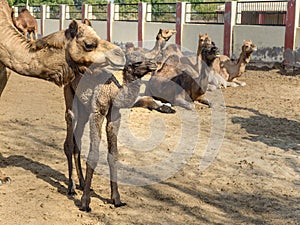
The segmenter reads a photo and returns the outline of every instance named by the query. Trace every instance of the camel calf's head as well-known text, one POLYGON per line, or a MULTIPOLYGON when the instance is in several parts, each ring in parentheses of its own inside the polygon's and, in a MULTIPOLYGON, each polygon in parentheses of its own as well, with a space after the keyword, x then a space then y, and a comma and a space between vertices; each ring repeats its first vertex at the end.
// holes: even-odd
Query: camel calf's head
POLYGON ((100 38, 96 33, 92 27, 86 24, 82 23, 77 23, 75 20, 70 23, 69 27, 65 33, 68 40, 67 51, 70 57, 76 64, 87 67, 91 65, 102 67, 106 66, 110 66, 114 69, 118 69, 122 68, 125 64, 125 56, 123 52, 120 48, 113 44, 100 38))
POLYGON ((155 62, 149 61, 144 61, 140 62, 130 63, 125 66, 123 70, 124 79, 132 81, 136 80, 143 77, 144 76, 150 72, 154 71, 157 69, 157 65, 155 62))

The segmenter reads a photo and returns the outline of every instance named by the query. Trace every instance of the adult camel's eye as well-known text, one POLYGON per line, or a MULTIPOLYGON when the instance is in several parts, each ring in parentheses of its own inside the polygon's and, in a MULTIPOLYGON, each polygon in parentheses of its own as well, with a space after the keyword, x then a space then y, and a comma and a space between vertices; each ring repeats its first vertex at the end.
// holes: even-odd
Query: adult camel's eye
POLYGON ((97 49, 97 44, 96 43, 84 42, 84 47, 86 51, 93 51, 96 47, 97 49))

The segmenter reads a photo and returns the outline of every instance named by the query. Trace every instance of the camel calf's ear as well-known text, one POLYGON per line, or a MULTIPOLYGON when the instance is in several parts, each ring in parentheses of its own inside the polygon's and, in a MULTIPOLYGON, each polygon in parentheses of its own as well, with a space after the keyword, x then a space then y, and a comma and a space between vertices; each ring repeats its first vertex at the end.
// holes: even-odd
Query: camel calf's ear
POLYGON ((70 24, 68 30, 67 29, 68 34, 72 39, 77 35, 78 31, 78 24, 74 19, 70 24))

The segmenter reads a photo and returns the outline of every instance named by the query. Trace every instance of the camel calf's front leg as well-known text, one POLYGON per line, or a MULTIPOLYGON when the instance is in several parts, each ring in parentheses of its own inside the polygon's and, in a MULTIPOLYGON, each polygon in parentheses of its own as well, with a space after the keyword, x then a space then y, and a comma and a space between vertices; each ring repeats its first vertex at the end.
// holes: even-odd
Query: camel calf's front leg
POLYGON ((109 166, 110 172, 110 176, 111 196, 111 200, 115 207, 120 207, 126 205, 126 203, 122 203, 120 199, 120 195, 118 190, 117 175, 117 166, 118 156, 117 139, 118 131, 119 129, 121 116, 118 109, 114 109, 109 112, 109 113, 107 117, 107 121, 106 130, 108 146, 108 153, 107 158, 109 166))

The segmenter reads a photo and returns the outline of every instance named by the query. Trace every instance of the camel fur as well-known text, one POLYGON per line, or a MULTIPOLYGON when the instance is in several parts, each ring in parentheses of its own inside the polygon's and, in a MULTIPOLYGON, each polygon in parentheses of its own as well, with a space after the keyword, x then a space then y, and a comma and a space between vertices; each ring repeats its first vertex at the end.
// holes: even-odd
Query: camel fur
POLYGON ((33 40, 33 34, 36 40, 38 39, 38 28, 36 19, 34 18, 26 8, 24 8, 19 14, 17 18, 15 18, 14 13, 14 9, 12 9, 12 13, 11 14, 12 20, 15 26, 19 31, 23 33, 26 38, 27 38, 28 33, 29 35, 31 40, 33 40))
POLYGON ((248 41, 244 41, 242 47, 242 51, 237 61, 235 62, 231 61, 229 57, 225 55, 220 56, 220 58, 216 59, 213 64, 212 66, 213 70, 222 76, 227 82, 227 86, 230 87, 235 87, 239 85, 241 86, 245 86, 247 84, 244 82, 242 82, 236 79, 239 77, 245 72, 246 64, 250 62, 252 52, 253 53, 257 49, 255 45, 251 40, 248 41))

